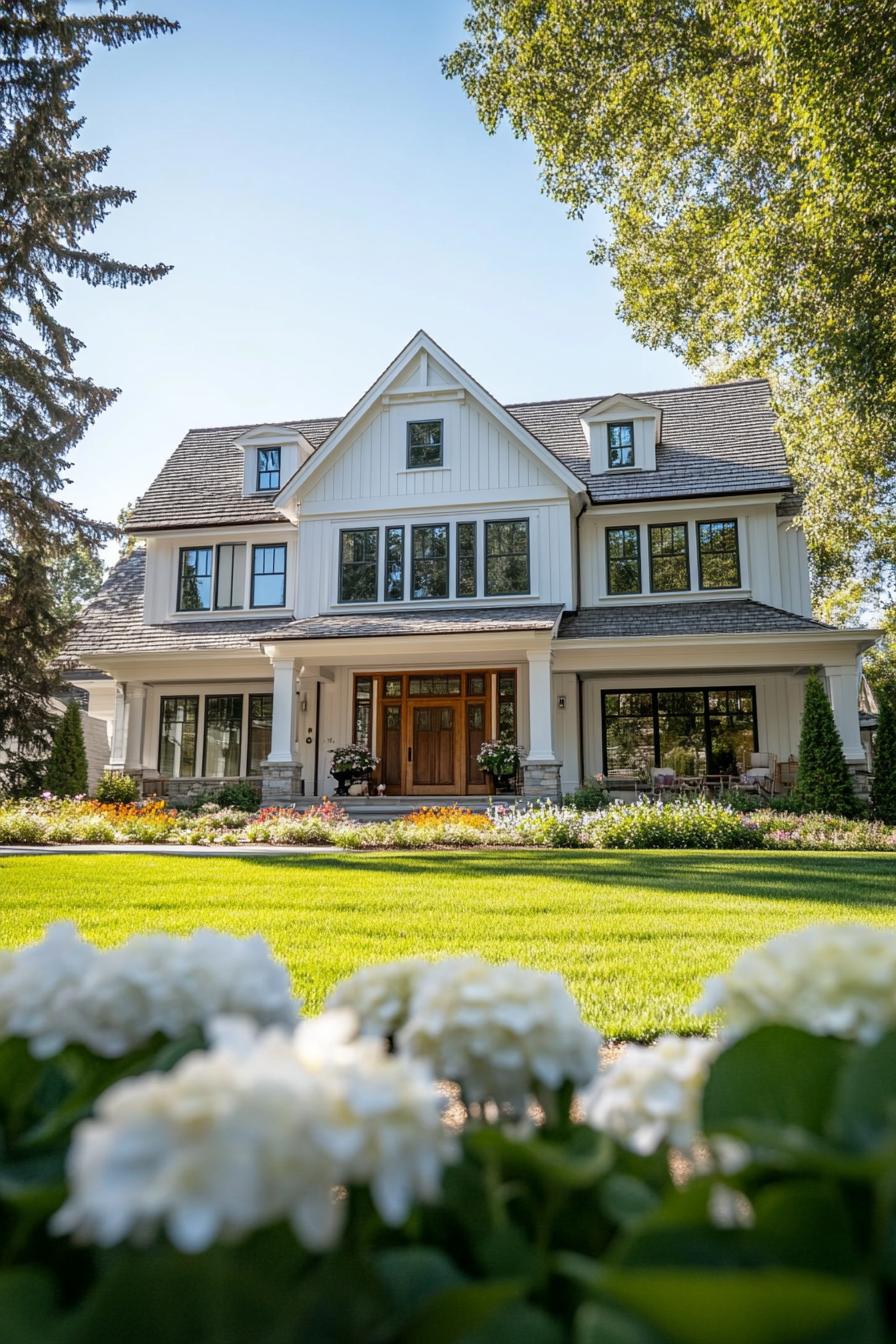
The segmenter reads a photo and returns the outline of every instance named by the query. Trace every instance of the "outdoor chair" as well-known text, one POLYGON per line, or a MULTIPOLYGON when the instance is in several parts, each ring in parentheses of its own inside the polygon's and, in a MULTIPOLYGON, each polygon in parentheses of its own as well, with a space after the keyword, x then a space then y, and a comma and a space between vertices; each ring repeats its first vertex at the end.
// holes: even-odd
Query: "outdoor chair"
POLYGON ((670 794, 678 789, 678 780, 674 770, 669 767, 651 767, 651 796, 655 798, 670 794))
POLYGON ((750 752, 744 761, 744 768, 737 783, 741 791, 773 796, 776 790, 776 773, 777 757, 773 754, 768 753, 750 752))

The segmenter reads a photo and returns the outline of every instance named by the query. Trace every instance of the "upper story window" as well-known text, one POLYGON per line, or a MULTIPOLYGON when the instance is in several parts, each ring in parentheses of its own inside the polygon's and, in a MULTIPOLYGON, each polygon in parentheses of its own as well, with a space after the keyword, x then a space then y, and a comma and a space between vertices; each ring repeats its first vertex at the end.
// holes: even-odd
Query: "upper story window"
POLYGON ((485 523, 485 591, 487 596, 528 594, 530 590, 529 519, 506 521, 490 521, 485 523))
POLYGON ((386 527, 385 542, 385 566, 384 599, 388 601, 401 601, 404 596, 404 560, 405 530, 403 526, 386 527))
POLYGON ((407 467, 412 468, 439 467, 443 465, 443 420, 408 421, 407 432, 407 467))
POLYGON ((457 560, 456 589, 457 597, 475 597, 477 593, 477 557, 476 536, 477 526, 475 522, 463 522, 457 524, 456 535, 457 560))
POLYGON ((449 594, 449 529, 447 524, 412 526, 412 552, 411 597, 416 600, 447 598, 449 594))
POLYGON ((286 544, 253 546, 252 565, 251 607, 282 607, 285 603, 286 544))
POLYGON ((667 592, 688 591, 690 587, 690 569, 688 549, 688 529, 686 523, 674 524, 658 524, 649 526, 650 584, 652 592, 667 592))
POLYGON ((217 563, 215 587, 215 608, 221 610, 229 610, 242 608, 245 600, 245 579, 246 545, 242 544, 222 544, 217 547, 217 563))
POLYGON ((739 558, 738 529, 736 520, 697 522, 699 581, 701 589, 739 588, 741 583, 739 558))
POLYGON ((179 569, 177 607, 177 611, 205 611, 210 609, 212 597, 212 547, 207 547, 181 548, 179 555, 179 569))
POLYGON ((639 593, 641 589, 640 531, 637 526, 608 528, 606 532, 607 573, 607 583, 608 593, 613 595, 639 593))
POLYGON ((281 482, 281 447, 275 447, 266 449, 259 449, 257 457, 257 487, 258 492, 279 490, 281 482))
POLYGON ((609 468, 633 467, 635 463, 634 434, 634 425, 632 421, 609 423, 607 429, 608 438, 609 468))
POLYGON ((377 593, 378 546, 379 528, 368 528, 344 530, 340 534, 339 602, 375 602, 377 593))

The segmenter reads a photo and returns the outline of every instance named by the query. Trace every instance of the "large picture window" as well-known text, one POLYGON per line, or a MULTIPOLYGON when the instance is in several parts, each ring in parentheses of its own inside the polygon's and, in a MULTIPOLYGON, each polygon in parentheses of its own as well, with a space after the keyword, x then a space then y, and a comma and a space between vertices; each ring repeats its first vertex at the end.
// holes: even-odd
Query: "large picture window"
POLYGON ((273 695, 268 692, 249 695, 248 744, 247 773, 251 775, 258 775, 261 771, 261 765, 270 753, 271 745, 273 710, 273 695))
POLYGON ((740 572, 738 538, 738 526, 736 520, 697 522, 699 573, 700 589, 723 589, 740 587, 740 572))
POLYGON ((652 592, 667 592, 688 591, 690 587, 690 571, 688 551, 688 528, 686 523, 674 524, 657 524, 649 526, 650 584, 652 592))
POLYGON ((485 591, 488 596, 507 595, 524 595, 530 593, 529 519, 485 522, 485 591))
POLYGON ((443 420, 409 421, 407 428, 407 464, 408 468, 438 467, 443 465, 443 420))
POLYGON ((210 609, 212 597, 212 547, 207 547, 181 548, 179 555, 179 574, 177 610, 182 611, 204 611, 210 609))
POLYGON ((221 610, 228 610, 242 608, 244 603, 246 550, 245 544, 222 544, 217 547, 217 564, 215 580, 215 608, 221 610))
POLYGON ((641 589, 640 529, 636 526, 610 528, 606 529, 607 588, 610 595, 632 594, 639 593, 641 589))
POLYGON ((754 687, 696 688, 656 690, 606 691, 602 693, 603 750, 604 768, 608 775, 648 777, 651 767, 667 766, 680 775, 737 774, 758 744, 754 687))
POLYGON ((253 546, 251 603, 252 607, 282 607, 285 603, 286 544, 280 544, 271 546, 253 546))
POLYGON ((203 776, 209 777, 236 777, 240 776, 243 695, 206 696, 203 776))
POLYGON ((378 545, 379 532, 376 527, 341 531, 340 537, 340 567, 339 602, 376 602, 377 592, 378 545))
POLYGON ((449 591, 449 529, 447 524, 412 527, 412 559, 411 596, 416 600, 447 598, 449 591))
POLYGON ((258 451, 257 491, 279 491, 281 479, 281 451, 280 446, 258 451))
POLYGON ((171 778, 192 777, 196 772, 196 754, 198 711, 198 696, 163 696, 160 701, 160 736, 158 770, 161 775, 171 778))

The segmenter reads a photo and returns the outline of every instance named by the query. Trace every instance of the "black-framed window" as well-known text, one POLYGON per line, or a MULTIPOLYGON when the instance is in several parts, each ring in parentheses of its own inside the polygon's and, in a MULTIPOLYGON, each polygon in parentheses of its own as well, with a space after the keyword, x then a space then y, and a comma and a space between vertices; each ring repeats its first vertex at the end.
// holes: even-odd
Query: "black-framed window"
POLYGON ((196 772, 196 754, 199 696, 163 696, 160 700, 160 722, 158 768, 161 775, 170 778, 193 777, 196 772))
POLYGON ((229 610, 242 608, 244 603, 245 581, 246 544, 219 544, 217 548, 215 582, 215 608, 221 610, 229 610))
POLYGON ((449 526, 445 524, 432 525, 416 525, 412 527, 411 556, 411 597, 416 600, 447 598, 449 593, 449 526))
POLYGON ((641 587, 640 528, 636 526, 607 528, 606 535, 607 587, 609 595, 640 593, 641 587))
POLYGON ((609 423, 607 427, 608 441, 608 462, 610 469, 635 466, 634 434, 634 426, 632 421, 609 423))
POLYGON ((462 522, 457 524, 456 534, 457 558, 456 593, 457 597, 475 597, 477 593, 477 551, 476 540, 477 524, 473 522, 462 522))
POLYGON ((404 596, 404 563, 405 531, 403 526, 389 526, 385 532, 385 561, 384 600, 389 601, 402 601, 404 596))
POLYGON ((750 753, 758 749, 758 729, 755 688, 751 686, 734 687, 609 691, 601 692, 603 767, 607 775, 648 775, 651 767, 667 766, 680 775, 738 774, 750 753))
POLYGON ((177 610, 182 611, 204 611, 211 609, 212 593, 212 547, 207 547, 180 548, 177 610))
POLYGON ((373 681, 371 677, 356 677, 355 682, 353 740, 355 744, 370 748, 372 733, 373 681))
POLYGON ((500 672, 497 677, 498 707, 498 735, 500 739, 516 742, 517 723, 516 704, 516 672, 500 672))
POLYGON ((439 467, 443 465, 443 435, 444 423, 442 419, 409 421, 407 427, 407 467, 412 468, 439 467))
POLYGON ((273 706, 273 695, 269 693, 254 693, 249 695, 247 771, 248 775, 258 775, 261 771, 261 765, 270 753, 272 736, 273 706))
POLYGON ((251 607, 281 607, 285 604, 286 544, 257 545, 252 548, 252 580, 251 607))
POLYGON ((688 538, 688 527, 686 523, 671 524, 653 524, 649 526, 650 587, 652 592, 671 592, 688 591, 690 587, 690 572, 688 538))
POLYGON ((529 519, 485 522, 485 595, 521 595, 530 593, 529 519))
POLYGON ((377 580, 379 529, 374 527, 340 531, 339 601, 344 603, 359 602, 375 602, 377 594, 377 580))
POLYGON ((281 447, 275 447, 267 449, 259 449, 257 456, 257 488, 258 492, 279 490, 281 481, 281 447))
POLYGON ((737 520, 697 522, 699 582, 701 589, 716 589, 739 588, 741 584, 737 520))
POLYGON ((241 754, 243 695, 206 695, 203 760, 203 776, 214 778, 239 777, 241 772, 241 754))

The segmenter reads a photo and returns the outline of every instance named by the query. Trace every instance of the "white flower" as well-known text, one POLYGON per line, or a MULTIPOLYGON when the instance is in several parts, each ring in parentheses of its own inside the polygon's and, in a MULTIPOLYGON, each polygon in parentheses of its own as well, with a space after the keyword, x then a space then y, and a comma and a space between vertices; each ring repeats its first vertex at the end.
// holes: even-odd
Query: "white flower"
POLYGON ((654 1152, 664 1141, 678 1148, 689 1148, 698 1136, 701 1101, 710 1066, 719 1049, 716 1041, 665 1035, 650 1046, 629 1045, 579 1098, 587 1124, 606 1133, 634 1152, 644 1155, 654 1152))
POLYGON ((818 1035, 832 1035, 871 1044, 896 1026, 896 930, 853 924, 815 926, 777 936, 761 946, 743 953, 727 973, 708 979, 694 1013, 724 1011, 724 1032, 729 1038, 739 1036, 767 1023, 788 1024, 818 1035))
POLYGON ((436 964, 419 975, 411 1000, 410 1017, 397 1036, 398 1049, 429 1061, 438 1077, 459 1083, 467 1102, 491 1101, 520 1110, 539 1085, 554 1091, 566 1082, 583 1086, 596 1073, 601 1036, 582 1022, 578 1009, 559 975, 523 968, 511 962, 496 966, 476 957, 450 959, 436 964))
POLYGON ((349 1008, 356 1012, 361 1034, 385 1037, 392 1036, 407 1020, 412 993, 421 974, 430 969, 433 964, 421 958, 406 958, 388 963, 363 967, 346 979, 336 984, 326 1000, 326 1009, 349 1008))
POLYGON ((69 1199, 53 1220, 52 1230, 108 1246, 128 1238, 145 1243, 161 1228, 180 1250, 193 1253, 285 1218, 308 1249, 323 1250, 337 1242, 346 1212, 345 1185, 367 1184, 383 1220, 393 1225, 404 1221, 415 1199, 433 1199, 438 1193, 443 1165, 455 1157, 455 1141, 443 1124, 432 1075, 415 1061, 386 1054, 380 1042, 345 1039, 357 1029, 353 1021, 334 1014, 335 1021, 301 1027, 293 1038, 274 1028, 252 1039, 242 1023, 214 1024, 215 1047, 186 1057, 169 1074, 149 1074, 119 1083, 99 1099, 96 1116, 77 1127, 68 1158, 69 1199))
POLYGON ((159 1033, 174 1039, 195 1026, 205 1027, 215 1015, 232 1013, 247 1016, 260 1025, 294 1026, 298 1012, 285 967, 274 960, 261 937, 239 939, 204 928, 185 939, 156 934, 139 936, 104 952, 82 941, 72 924, 50 926, 43 942, 8 955, 0 963, 0 1036, 18 1035, 28 1038, 32 1052, 39 1057, 51 1056, 68 1043, 77 1042, 108 1058, 123 1055, 159 1033))

